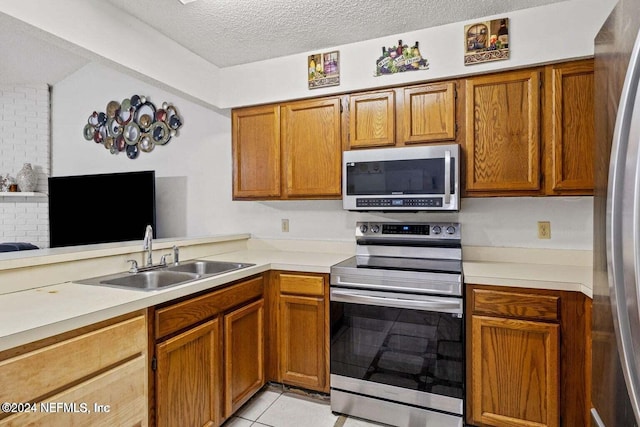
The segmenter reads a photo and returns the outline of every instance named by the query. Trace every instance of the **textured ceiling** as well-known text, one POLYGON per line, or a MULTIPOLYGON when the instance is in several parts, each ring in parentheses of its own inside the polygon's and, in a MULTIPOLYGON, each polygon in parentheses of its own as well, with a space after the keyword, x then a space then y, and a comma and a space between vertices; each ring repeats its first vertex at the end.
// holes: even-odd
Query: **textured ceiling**
POLYGON ((178 0, 105 0, 170 37, 193 52, 219 67, 224 67, 336 46, 456 22, 554 3, 563 0, 363 0, 198 0, 183 6, 178 0))

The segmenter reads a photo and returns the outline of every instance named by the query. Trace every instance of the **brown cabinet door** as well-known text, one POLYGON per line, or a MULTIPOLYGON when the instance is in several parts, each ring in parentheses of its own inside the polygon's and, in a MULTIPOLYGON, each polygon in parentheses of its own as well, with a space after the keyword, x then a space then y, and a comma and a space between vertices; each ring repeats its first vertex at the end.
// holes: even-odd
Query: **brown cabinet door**
POLYGON ((466 143, 466 191, 468 196, 474 196, 473 192, 483 192, 492 195, 539 194, 541 186, 540 106, 540 71, 536 70, 517 71, 467 79, 465 99, 466 143))
POLYGON ((320 391, 324 390, 326 382, 326 369, 325 344, 326 340, 325 329, 325 301, 323 297, 311 296, 287 295, 282 294, 280 298, 280 314, 279 319, 280 341, 280 365, 281 381, 287 384, 320 391))
POLYGON ((341 165, 342 143, 341 112, 341 101, 339 97, 289 103, 282 106, 282 132, 284 180, 286 197, 297 198, 339 198, 341 194, 341 165))
POLYGON ((594 76, 593 59, 546 67, 545 84, 545 134, 547 163, 546 178, 546 193, 551 194, 579 194, 588 195, 593 194, 593 166, 594 134, 594 76))
POLYGON ((392 90, 380 92, 356 94, 349 96, 349 130, 349 148, 354 148, 384 146, 395 146, 395 92, 392 90))
POLYGON ((225 418, 229 417, 244 403, 264 385, 264 299, 260 299, 233 311, 224 316, 225 382, 225 418))
POLYGON ((472 367, 471 371, 472 417, 471 424, 490 426, 559 426, 559 325, 549 323, 473 315, 472 320, 472 367))
POLYGON ((277 104, 267 106, 253 107, 234 110, 232 114, 233 181, 233 199, 244 198, 278 198, 281 194, 280 151, 280 108, 277 104))
POLYGON ((156 423, 157 427, 168 426, 218 426, 220 421, 219 368, 221 362, 219 320, 215 319, 191 329, 156 346, 157 367, 156 374, 156 423))
POLYGON ((416 87, 405 88, 403 104, 399 111, 403 120, 401 141, 405 144, 409 144, 452 140, 456 139, 455 124, 455 82, 433 84, 416 87))

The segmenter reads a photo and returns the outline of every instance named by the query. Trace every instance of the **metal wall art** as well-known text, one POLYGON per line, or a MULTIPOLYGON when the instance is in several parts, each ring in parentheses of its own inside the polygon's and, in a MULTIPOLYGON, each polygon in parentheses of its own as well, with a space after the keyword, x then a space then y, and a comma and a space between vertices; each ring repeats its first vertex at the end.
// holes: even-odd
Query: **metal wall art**
POLYGON ((173 136, 177 136, 178 130, 182 125, 182 120, 174 106, 165 102, 160 110, 144 96, 134 95, 130 98, 125 99, 120 103, 111 100, 106 107, 106 112, 94 112, 89 116, 88 121, 83 130, 83 135, 86 140, 101 144, 114 155, 124 151, 129 159, 138 158, 140 151, 149 153, 158 145, 166 145, 173 136))
POLYGON ((475 23, 464 27, 465 35, 465 49, 464 64, 469 65, 491 61, 509 59, 509 18, 503 18, 484 22, 475 23))
POLYGON ((428 62, 420 53, 418 40, 413 47, 402 43, 402 40, 398 40, 398 45, 391 47, 382 46, 382 55, 376 62, 376 71, 375 76, 379 76, 385 74, 391 74, 400 72, 420 70, 427 70, 429 66, 428 62))

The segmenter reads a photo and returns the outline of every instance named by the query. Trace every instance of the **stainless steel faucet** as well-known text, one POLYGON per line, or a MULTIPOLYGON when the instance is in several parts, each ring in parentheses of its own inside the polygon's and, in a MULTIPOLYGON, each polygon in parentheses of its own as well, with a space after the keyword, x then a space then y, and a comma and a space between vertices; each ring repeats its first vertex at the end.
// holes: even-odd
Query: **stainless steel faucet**
POLYGON ((153 230, 151 225, 147 225, 146 228, 143 243, 143 250, 146 250, 147 252, 146 266, 152 266, 153 262, 152 261, 152 248, 153 234, 153 230))
POLYGON ((173 248, 173 259, 174 265, 178 265, 179 263, 179 249, 177 245, 174 245, 173 248))

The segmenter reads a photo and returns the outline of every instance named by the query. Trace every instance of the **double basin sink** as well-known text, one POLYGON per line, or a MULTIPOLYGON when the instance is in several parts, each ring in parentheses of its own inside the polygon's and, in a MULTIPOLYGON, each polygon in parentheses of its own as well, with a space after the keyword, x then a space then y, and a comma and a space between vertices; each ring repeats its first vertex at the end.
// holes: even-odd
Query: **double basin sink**
POLYGON ((226 273, 255 265, 256 264, 197 260, 181 263, 177 265, 163 266, 155 269, 133 273, 127 272, 81 280, 74 282, 81 284, 144 290, 156 290, 183 284, 193 281, 226 273))

